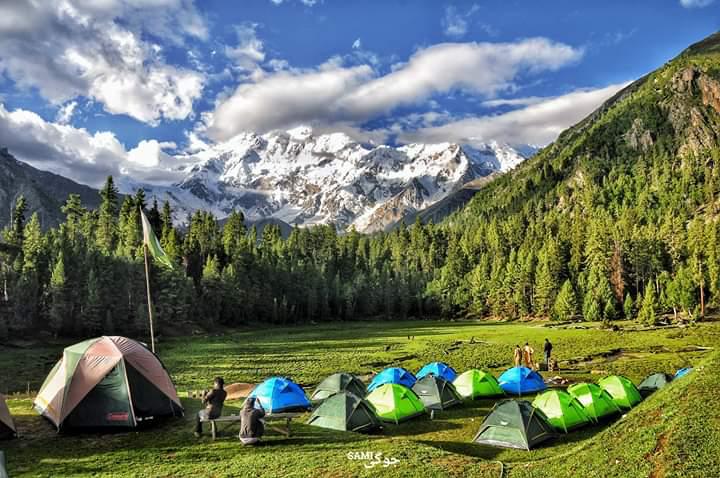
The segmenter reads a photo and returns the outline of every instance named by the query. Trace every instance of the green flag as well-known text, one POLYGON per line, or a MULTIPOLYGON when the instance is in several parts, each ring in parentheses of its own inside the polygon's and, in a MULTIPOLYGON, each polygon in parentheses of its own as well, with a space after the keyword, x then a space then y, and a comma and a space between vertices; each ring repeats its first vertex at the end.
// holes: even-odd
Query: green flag
POLYGON ((141 217, 143 229, 143 238, 144 242, 151 254, 157 261, 170 268, 174 268, 172 262, 169 256, 165 253, 152 229, 150 223, 141 208, 141 217))

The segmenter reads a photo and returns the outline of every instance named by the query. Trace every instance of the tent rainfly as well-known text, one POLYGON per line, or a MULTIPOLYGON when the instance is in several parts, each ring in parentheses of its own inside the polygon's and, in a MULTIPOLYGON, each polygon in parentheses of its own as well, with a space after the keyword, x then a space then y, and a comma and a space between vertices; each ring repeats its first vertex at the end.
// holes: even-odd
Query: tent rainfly
POLYGON ((412 389, 420 399, 426 408, 432 410, 442 410, 462 403, 462 398, 457 392, 451 382, 446 380, 441 377, 429 374, 416 382, 412 389))
POLYGON ((459 375, 453 382, 453 384, 460 395, 466 399, 474 399, 486 397, 504 396, 504 392, 498 383, 497 379, 490 373, 476 369, 471 369, 459 375))
POLYGON ((359 378, 354 375, 347 373, 336 373, 325 378, 317 387, 311 396, 311 400, 316 401, 321 401, 336 393, 343 391, 348 391, 361 398, 365 396, 365 385, 359 378))
POLYGON ((423 403, 412 390, 402 385, 391 383, 386 383, 378 387, 367 396, 367 399, 373 406, 379 419, 383 421, 397 424, 425 413, 425 409, 423 403))
POLYGON ((428 375, 434 375, 442 378, 450 382, 452 382, 458 376, 455 370, 447 364, 440 362, 432 362, 427 364, 420 369, 416 375, 416 378, 419 380, 428 375))
POLYGON ((672 381, 673 377, 665 373, 659 372, 661 373, 655 373, 650 375, 643 380, 638 387, 638 391, 639 391, 642 397, 646 397, 658 390, 664 387, 672 381))
POLYGON ((534 448, 543 442, 557 436, 544 413, 536 409, 528 402, 524 400, 505 399, 497 403, 483 422, 473 441, 480 444, 504 448, 513 448, 527 450, 534 448))
POLYGON ((46 379, 34 401, 35 409, 55 425, 59 430, 81 428, 136 427, 143 422, 166 416, 182 416, 183 409, 170 376, 158 358, 142 344, 128 338, 117 336, 105 336, 88 340, 66 348, 63 354, 46 379))
POLYGON ((557 430, 567 433, 573 429, 581 427, 587 424, 591 421, 582 404, 567 392, 560 390, 548 390, 535 398, 532 404, 535 408, 542 410, 548 419, 549 423, 557 430))
POLYGON ((343 431, 360 432, 371 432, 382 427, 371 404, 364 399, 348 391, 341 391, 326 398, 323 402, 313 413, 308 422, 310 425, 343 431))
POLYGON ((263 408, 268 413, 276 413, 296 411, 303 411, 311 409, 311 404, 307 398, 304 391, 300 386, 289 379, 282 377, 271 377, 266 380, 254 388, 247 398, 257 398, 256 406, 263 408))
POLYGON ((546 389, 545 381, 540 374, 526 367, 514 367, 507 370, 499 377, 498 381, 500 386, 506 393, 514 395, 521 395, 534 393, 542 391, 546 389))
POLYGON ((623 376, 615 375, 613 376, 609 376, 599 380, 598 385, 609 393, 612 397, 614 402, 622 409, 630 409, 642 401, 642 397, 632 381, 623 376))
POLYGON ((590 419, 596 422, 603 418, 620 413, 621 411, 609 393, 595 384, 589 383, 577 383, 569 387, 567 391, 580 402, 583 406, 590 419))

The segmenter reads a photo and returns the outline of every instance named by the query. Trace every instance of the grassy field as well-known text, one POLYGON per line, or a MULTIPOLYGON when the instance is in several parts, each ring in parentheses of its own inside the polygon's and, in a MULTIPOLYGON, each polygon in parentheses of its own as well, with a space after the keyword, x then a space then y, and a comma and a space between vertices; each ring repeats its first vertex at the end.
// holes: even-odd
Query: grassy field
MULTIPOLYGON (((48 423, 32 412, 30 398, 16 397, 8 400, 23 438, 0 445, 7 453, 10 476, 335 476, 465 476, 492 477, 505 476, 542 477, 583 476, 707 476, 708 470, 720 470, 720 412, 703 403, 716 400, 719 358, 711 348, 720 340, 720 322, 703 323, 695 327, 641 330, 631 323, 622 324, 619 331, 601 331, 593 324, 583 324, 584 328, 545 327, 541 324, 493 324, 469 322, 372 322, 239 331, 221 335, 170 339, 159 344, 159 353, 181 392, 208 387, 211 377, 222 374, 228 382, 257 382, 271 375, 286 375, 308 388, 332 372, 345 370, 367 377, 387 366, 400 365, 414 371, 430 360, 446 361, 460 371, 473 367, 500 371, 508 367, 514 345, 528 340, 539 350, 545 336, 553 342, 562 368, 560 375, 573 381, 596 380, 608 373, 623 373, 637 382, 650 372, 669 371, 692 364, 701 369, 652 397, 617 422, 578 430, 532 452, 493 449, 473 444, 471 440, 494 401, 475 401, 442 413, 433 420, 421 417, 397 426, 387 426, 381 435, 368 436, 324 430, 297 423, 290 438, 270 434, 263 446, 255 449, 242 448, 230 430, 217 441, 192 437, 192 417, 200 405, 197 399, 183 399, 187 417, 140 432, 105 435, 57 436, 48 423), (396 467, 365 469, 366 461, 348 459, 348 452, 375 451, 400 460, 396 467)), ((0 390, 14 392, 36 389, 60 353, 63 343, 36 348, 17 343, 14 347, 0 346, 0 390)), ((227 412, 237 412, 240 402, 230 402, 227 412)))

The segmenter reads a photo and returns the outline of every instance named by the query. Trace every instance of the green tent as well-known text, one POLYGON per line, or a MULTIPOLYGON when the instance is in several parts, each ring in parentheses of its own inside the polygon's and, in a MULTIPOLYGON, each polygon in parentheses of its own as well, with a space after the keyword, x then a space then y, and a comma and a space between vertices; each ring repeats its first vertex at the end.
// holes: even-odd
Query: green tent
POLYGON ((388 383, 380 386, 373 390, 366 398, 373 406, 379 419, 386 422, 398 423, 426 413, 423 403, 411 389, 399 384, 388 383))
POLYGON ((416 382, 412 389, 420 399, 427 409, 442 410, 462 403, 462 399, 452 384, 443 378, 432 374, 428 374, 416 382))
POLYGON ((642 397, 646 397, 670 383, 673 379, 673 377, 665 373, 654 373, 645 378, 639 385, 638 390, 642 397))
POLYGON ((620 413, 620 409, 615 402, 610 394, 595 384, 587 383, 578 383, 571 386, 567 389, 568 393, 578 400, 581 403, 590 419, 597 422, 600 418, 620 413))
POLYGON ((65 348, 63 356, 56 364, 46 379, 34 401, 35 409, 54 424, 59 430, 74 428, 136 427, 162 417, 182 416, 183 409, 170 376, 158 358, 142 344, 124 337, 112 336, 92 339, 65 348))
POLYGON ((630 409, 643 400, 639 392, 633 383, 625 377, 617 375, 614 375, 603 378, 598 382, 599 386, 608 392, 612 397, 614 402, 622 409, 630 409))
POLYGON ((311 400, 316 401, 321 401, 338 392, 343 391, 348 391, 359 397, 365 397, 365 385, 360 379, 353 375, 348 373, 336 373, 325 378, 317 387, 311 396, 311 400))
POLYGON ((535 409, 528 401, 507 399, 498 402, 483 422, 473 441, 480 444, 505 448, 513 448, 529 450, 543 442, 557 436, 542 410, 535 409))
POLYGON ((342 431, 363 432, 369 432, 381 428, 381 424, 376 415, 372 406, 364 399, 348 391, 342 391, 328 397, 313 413, 308 422, 310 425, 342 431))
POLYGON ((503 391, 500 387, 496 378, 490 373, 475 369, 471 369, 459 375, 453 382, 456 390, 463 398, 470 399, 475 399, 483 397, 492 397, 505 395, 503 391))
POLYGON ((590 422, 590 418, 579 401, 565 391, 559 390, 549 390, 536 397, 532 404, 536 408, 542 411, 547 417, 550 424, 558 430, 566 433, 570 430, 583 426, 590 422))

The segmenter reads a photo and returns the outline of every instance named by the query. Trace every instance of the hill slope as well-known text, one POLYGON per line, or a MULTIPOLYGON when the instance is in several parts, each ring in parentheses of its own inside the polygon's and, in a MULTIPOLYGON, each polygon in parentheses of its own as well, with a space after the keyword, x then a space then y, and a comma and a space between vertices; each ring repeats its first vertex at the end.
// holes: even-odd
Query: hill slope
POLYGON ((55 226, 64 219, 60 209, 70 193, 79 194, 84 205, 90 208, 95 208, 99 205, 100 199, 97 190, 52 173, 39 170, 17 160, 5 149, 0 149, 0 229, 9 222, 12 208, 18 195, 24 195, 27 201, 28 207, 27 218, 33 213, 38 212, 43 228, 55 226))
POLYGON ((562 133, 556 141, 527 161, 480 190, 465 209, 449 217, 441 227, 451 239, 445 252, 444 265, 428 289, 446 313, 520 317, 529 315, 573 317, 582 314, 588 321, 639 315, 648 284, 654 286, 642 319, 654 322, 662 312, 695 319, 710 306, 720 305, 720 169, 716 166, 720 157, 720 33, 689 48, 670 62, 625 88, 578 124, 562 133), (561 285, 565 290, 558 304, 561 285))

